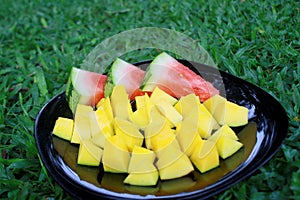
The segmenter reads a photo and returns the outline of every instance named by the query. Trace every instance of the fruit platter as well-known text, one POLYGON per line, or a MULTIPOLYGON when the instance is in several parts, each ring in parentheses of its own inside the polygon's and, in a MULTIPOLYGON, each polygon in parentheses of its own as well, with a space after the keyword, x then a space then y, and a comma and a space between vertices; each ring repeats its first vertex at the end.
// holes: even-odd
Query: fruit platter
POLYGON ((50 100, 40 111, 35 122, 35 137, 38 150, 44 165, 52 177, 71 195, 76 198, 141 199, 192 198, 208 198, 221 192, 248 177, 269 160, 278 151, 287 133, 288 121, 284 109, 272 96, 258 87, 244 80, 206 65, 173 58, 163 51, 152 60, 133 64, 117 58, 106 73, 96 73, 73 67, 71 71, 66 91, 50 100))

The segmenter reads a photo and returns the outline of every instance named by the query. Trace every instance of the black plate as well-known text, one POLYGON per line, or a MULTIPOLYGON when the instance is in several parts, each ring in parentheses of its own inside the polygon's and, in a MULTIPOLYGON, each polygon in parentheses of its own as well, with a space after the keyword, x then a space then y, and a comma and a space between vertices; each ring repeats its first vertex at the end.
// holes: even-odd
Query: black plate
MULTIPOLYGON (((249 115, 249 124, 245 126, 234 129, 237 133, 244 146, 238 153, 227 159, 221 161, 220 167, 203 174, 195 171, 187 176, 178 179, 167 181, 161 181, 154 187, 140 187, 125 185, 122 182, 126 175, 119 174, 103 173, 101 166, 99 167, 88 167, 76 165, 76 161, 78 146, 71 144, 52 135, 52 131, 56 119, 60 116, 72 118, 72 113, 66 101, 65 94, 60 94, 49 101, 41 110, 36 118, 35 127, 35 136, 37 148, 43 163, 51 176, 59 183, 64 190, 74 197, 81 199, 86 198, 90 199, 103 198, 117 199, 140 198, 158 199, 177 198, 207 198, 217 194, 248 177, 269 160, 279 149, 286 136, 288 127, 288 119, 285 111, 281 105, 270 95, 258 87, 248 82, 229 74, 201 64, 187 62, 180 60, 187 66, 193 69, 197 69, 203 77, 215 85, 227 99, 241 105, 245 106, 250 110, 249 115)), ((142 68, 148 65, 150 61, 147 61, 136 64, 142 68)))

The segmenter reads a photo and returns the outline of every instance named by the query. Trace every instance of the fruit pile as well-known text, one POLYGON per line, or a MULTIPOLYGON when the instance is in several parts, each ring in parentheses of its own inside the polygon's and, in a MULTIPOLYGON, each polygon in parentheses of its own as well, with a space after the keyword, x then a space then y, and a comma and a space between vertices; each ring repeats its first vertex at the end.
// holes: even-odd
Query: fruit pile
POLYGON ((56 122, 53 131, 54 135, 79 145, 77 163, 81 165, 98 166, 102 162, 105 172, 118 173, 129 173, 123 182, 132 185, 149 186, 156 185, 159 179, 164 180, 179 178, 188 174, 196 169, 203 173, 219 166, 220 158, 224 160, 236 152, 244 145, 238 141, 238 137, 230 127, 242 126, 248 123, 248 109, 231 102, 219 95, 217 89, 166 53, 162 53, 150 64, 146 72, 120 59, 116 60, 107 76, 74 68, 69 83, 67 94, 70 105, 74 113, 74 119, 59 117, 56 122))

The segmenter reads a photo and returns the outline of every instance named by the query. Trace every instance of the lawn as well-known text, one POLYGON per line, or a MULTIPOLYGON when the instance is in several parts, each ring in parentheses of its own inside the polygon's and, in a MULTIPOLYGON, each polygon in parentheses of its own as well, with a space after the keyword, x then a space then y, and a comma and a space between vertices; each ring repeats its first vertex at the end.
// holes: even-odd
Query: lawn
MULTIPOLYGON (((47 101, 64 90, 72 66, 79 66, 87 54, 99 43, 105 39, 123 31, 141 27, 158 27, 171 29, 183 33, 199 42, 210 54, 219 68, 256 84, 275 97, 285 108, 289 118, 288 136, 278 153, 252 176, 218 195, 213 199, 300 199, 300 115, 300 9, 299 2, 293 0, 255 1, 242 0, 232 1, 213 0, 209 1, 162 1, 158 0, 148 1, 113 1, 95 0, 91 1, 19 0, 2 0, 0 8, 0 146, 1 153, 0 162, 0 199, 69 199, 68 195, 55 183, 42 166, 37 151, 33 134, 34 121, 38 112, 47 101)), ((150 58, 146 55, 137 55, 143 59, 150 58)))

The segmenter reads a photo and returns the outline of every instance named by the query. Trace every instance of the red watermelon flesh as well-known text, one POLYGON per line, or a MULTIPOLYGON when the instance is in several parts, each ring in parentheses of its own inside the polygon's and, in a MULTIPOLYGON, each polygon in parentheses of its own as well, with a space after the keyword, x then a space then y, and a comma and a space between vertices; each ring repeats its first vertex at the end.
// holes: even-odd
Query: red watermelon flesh
POLYGON ((107 77, 106 75, 99 74, 94 72, 86 71, 81 69, 75 68, 73 68, 72 71, 71 76, 73 88, 76 92, 80 95, 78 103, 86 105, 95 106, 100 100, 100 99, 104 97, 104 87, 107 77))
POLYGON ((210 82, 206 81, 200 76, 198 75, 187 67, 182 64, 176 60, 170 65, 173 65, 175 71, 183 76, 191 85, 195 94, 201 99, 199 100, 203 102, 212 96, 219 94, 219 90, 216 89, 210 82))
POLYGON ((144 91, 153 91, 156 86, 160 87, 163 90, 173 96, 179 98, 186 95, 191 93, 195 93, 199 97, 200 101, 204 101, 215 94, 219 94, 219 91, 210 83, 206 81, 200 76, 179 62, 174 58, 167 54, 168 53, 163 52, 155 58, 149 66, 142 85, 141 88, 144 91))

